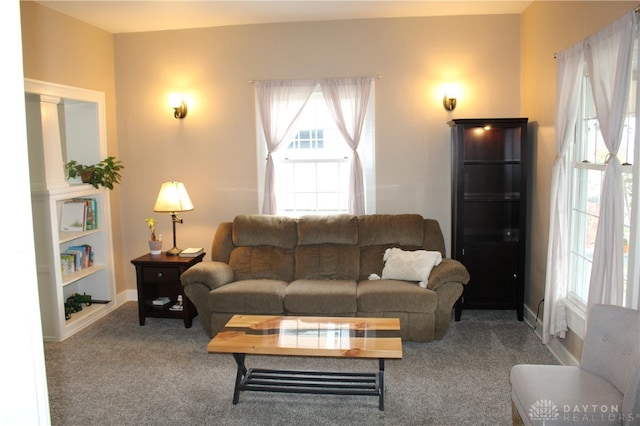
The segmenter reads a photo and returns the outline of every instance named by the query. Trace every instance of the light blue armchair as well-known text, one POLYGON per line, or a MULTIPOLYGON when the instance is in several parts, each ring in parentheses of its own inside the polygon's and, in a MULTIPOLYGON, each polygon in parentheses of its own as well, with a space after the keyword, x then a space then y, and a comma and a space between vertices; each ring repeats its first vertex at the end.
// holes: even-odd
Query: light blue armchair
POLYGON ((640 311, 607 305, 595 305, 590 312, 579 366, 535 365, 514 365, 510 374, 513 424, 536 425, 640 425, 640 311))

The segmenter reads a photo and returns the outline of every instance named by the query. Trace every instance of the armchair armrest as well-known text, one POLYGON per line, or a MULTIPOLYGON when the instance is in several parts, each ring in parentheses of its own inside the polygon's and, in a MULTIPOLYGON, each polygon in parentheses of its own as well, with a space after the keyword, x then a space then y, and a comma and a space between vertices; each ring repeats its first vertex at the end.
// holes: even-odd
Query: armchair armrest
POLYGON ((204 284, 210 291, 233 281, 234 277, 234 273, 231 267, 226 263, 214 261, 206 261, 198 263, 187 270, 180 276, 182 284, 185 288, 193 284, 204 284))

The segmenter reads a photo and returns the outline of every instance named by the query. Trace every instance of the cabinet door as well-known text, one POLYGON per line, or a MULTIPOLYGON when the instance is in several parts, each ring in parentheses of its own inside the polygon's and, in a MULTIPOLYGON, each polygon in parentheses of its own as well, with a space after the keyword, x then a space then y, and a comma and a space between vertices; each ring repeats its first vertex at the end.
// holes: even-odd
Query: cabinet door
POLYGON ((466 245, 464 249, 463 262, 470 274, 471 280, 465 287, 463 298, 463 308, 516 308, 517 298, 518 251, 519 251, 518 243, 512 242, 503 243, 475 243, 466 245))

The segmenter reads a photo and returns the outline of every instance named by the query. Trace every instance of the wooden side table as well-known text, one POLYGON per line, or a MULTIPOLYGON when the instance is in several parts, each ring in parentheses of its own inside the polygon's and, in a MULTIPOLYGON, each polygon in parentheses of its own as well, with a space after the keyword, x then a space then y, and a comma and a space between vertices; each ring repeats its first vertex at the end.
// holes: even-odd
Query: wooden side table
POLYGON ((196 308, 184 293, 179 276, 192 266, 202 261, 205 253, 192 257, 168 256, 163 253, 159 255, 146 254, 131 261, 136 269, 139 315, 140 326, 144 326, 147 317, 183 319, 186 328, 191 328, 192 320, 197 314, 196 308), (155 306, 152 300, 164 296, 170 298, 170 303, 163 306, 155 306), (178 296, 182 297, 183 311, 175 311, 170 309, 178 301, 178 296))

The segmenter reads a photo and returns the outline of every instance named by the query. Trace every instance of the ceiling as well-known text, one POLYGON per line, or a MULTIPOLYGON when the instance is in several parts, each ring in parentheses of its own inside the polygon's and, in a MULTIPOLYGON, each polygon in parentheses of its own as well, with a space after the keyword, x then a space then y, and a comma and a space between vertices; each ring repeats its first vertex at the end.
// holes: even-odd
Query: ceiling
POLYGON ((234 25, 311 21, 380 18, 496 14, 520 14, 532 1, 508 1, 450 0, 446 1, 424 0, 287 0, 282 1, 260 0, 256 1, 242 0, 225 1, 221 0, 196 1, 184 0, 163 1, 147 0, 124 1, 108 0, 62 1, 38 0, 37 2, 70 16, 112 33, 123 33, 234 25))

